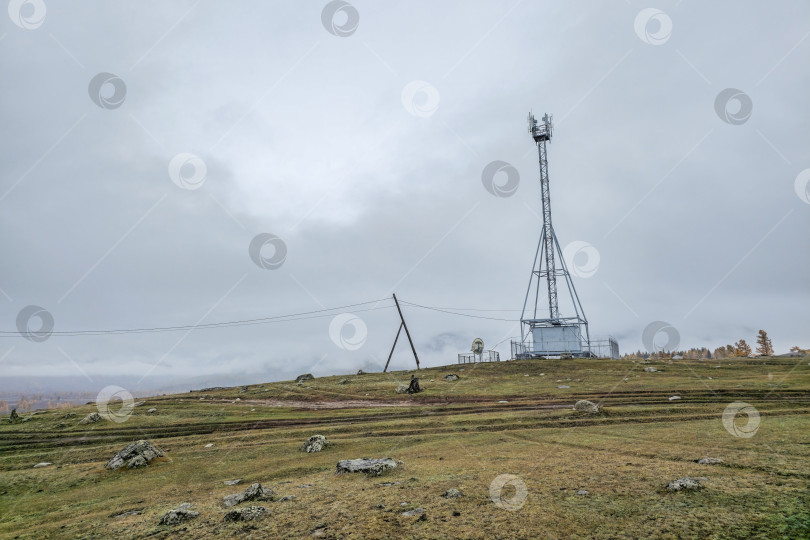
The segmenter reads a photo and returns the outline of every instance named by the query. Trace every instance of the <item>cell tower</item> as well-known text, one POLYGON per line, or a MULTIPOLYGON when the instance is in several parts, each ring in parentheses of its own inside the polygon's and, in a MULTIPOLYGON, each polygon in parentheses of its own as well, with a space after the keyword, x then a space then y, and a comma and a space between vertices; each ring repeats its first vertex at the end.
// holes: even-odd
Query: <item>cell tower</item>
POLYGON ((543 226, 535 257, 521 317, 521 343, 512 342, 513 358, 531 358, 551 356, 592 356, 588 323, 574 285, 565 263, 552 223, 547 154, 547 143, 552 139, 552 117, 545 113, 540 124, 530 112, 528 119, 528 130, 538 147, 543 221, 543 226), (558 277, 567 285, 574 314, 567 317, 560 316, 557 285, 558 277), (540 290, 543 279, 546 283, 548 307, 548 317, 538 317, 542 312, 540 290), (529 306, 534 285, 534 307, 529 306))

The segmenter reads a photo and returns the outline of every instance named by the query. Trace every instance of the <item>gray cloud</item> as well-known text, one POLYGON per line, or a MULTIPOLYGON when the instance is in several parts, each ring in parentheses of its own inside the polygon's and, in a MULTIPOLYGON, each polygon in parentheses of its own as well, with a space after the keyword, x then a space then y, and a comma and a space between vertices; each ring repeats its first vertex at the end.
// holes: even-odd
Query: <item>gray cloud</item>
MULTIPOLYGON (((623 351, 641 348, 641 331, 650 321, 665 320, 679 329, 682 346, 717 346, 768 329, 779 352, 807 341, 810 207, 794 194, 794 178, 810 165, 810 137, 807 133, 810 43, 806 38, 809 7, 803 3, 660 4, 674 24, 670 38, 661 45, 646 44, 633 31, 638 6, 578 8, 522 3, 513 8, 480 3, 382 5, 355 3, 361 18, 356 32, 346 37, 331 36, 321 24, 321 4, 163 4, 59 6, 51 2, 43 26, 27 31, 6 20, 0 29, 3 131, 0 191, 0 290, 0 328, 13 331, 20 308, 40 304, 54 315, 55 330, 167 326, 246 319, 308 311, 391 296, 430 306, 520 310, 540 229, 537 156, 523 122, 528 110, 554 112, 557 124, 549 152, 554 223, 561 245, 584 240, 598 249, 601 264, 592 278, 575 278, 594 335, 618 335, 623 351), (288 246, 287 260, 276 270, 259 269, 250 259, 247 245, 259 233, 277 234, 288 246), (183 190, 169 179, 169 161, 183 151, 199 156, 207 166, 206 182, 197 190, 183 190), (88 83, 99 72, 116 73, 126 84, 126 99, 117 109, 101 109, 88 97, 88 83), (753 113, 741 126, 724 123, 713 110, 716 96, 726 88, 739 88, 752 98, 753 113), (493 197, 481 183, 482 169, 495 159, 509 163, 520 173, 520 184, 512 197, 493 197), (433 84, 441 98, 435 112, 425 118, 410 114, 402 102, 402 88, 415 79, 433 84)), ((331 316, 294 322, 183 332, 87 337, 54 337, 42 343, 2 337, 3 372, 23 378, 44 375, 126 377, 131 386, 159 388, 196 377, 263 380, 381 368, 399 323, 394 309, 357 312, 369 328, 367 341, 354 352, 339 348, 328 338, 331 316)), ((408 323, 426 365, 450 364, 475 336, 491 345, 520 332, 515 323, 459 317, 406 306, 408 323)), ((400 342, 391 367, 412 368, 410 350, 400 342)), ((517 319, 520 312, 502 311, 492 316, 517 319)), ((508 340, 498 347, 507 358, 508 340)))

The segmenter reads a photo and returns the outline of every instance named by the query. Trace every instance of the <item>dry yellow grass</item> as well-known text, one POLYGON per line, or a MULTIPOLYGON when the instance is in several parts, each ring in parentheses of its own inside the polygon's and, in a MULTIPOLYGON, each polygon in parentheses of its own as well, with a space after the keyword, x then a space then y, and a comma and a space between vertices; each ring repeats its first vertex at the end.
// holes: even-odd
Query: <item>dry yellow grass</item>
MULTIPOLYGON (((57 427, 65 411, 49 411, 26 423, 0 426, 0 535, 12 538, 82 537, 226 538, 235 537, 297 538, 319 535, 330 538, 555 538, 810 537, 810 379, 806 360, 773 360, 659 363, 662 373, 648 373, 629 361, 586 360, 506 363, 421 370, 425 393, 412 397, 395 395, 392 389, 410 373, 368 375, 317 379, 300 386, 286 382, 204 392, 161 397, 149 399, 125 422, 75 426, 94 406, 79 407, 69 427, 57 427), (258 481, 281 496, 296 495, 292 501, 262 503, 272 514, 248 523, 224 523, 222 497, 241 490, 258 481), (145 437, 168 452, 143 470, 105 471, 104 462, 127 442, 145 437), (727 404, 745 400, 761 412, 761 426, 752 438, 734 437, 720 421, 727 404), (333 474, 338 459, 361 457, 394 457, 404 464, 378 478, 333 474), (524 504, 513 512, 492 500, 489 486, 501 474, 516 475, 527 487, 524 504), (157 525, 163 513, 187 501, 201 516, 175 527, 157 525), (695 492, 667 493, 665 483, 683 476, 705 477, 705 489, 695 492), (326 434, 331 444, 323 453, 305 454, 298 447, 313 433, 326 434), (603 413, 593 416, 570 410, 579 397, 603 402, 603 413), (308 410, 300 402, 342 404, 348 408, 308 410), (704 456, 722 457, 724 465, 699 465, 694 461, 704 456), (268 406, 264 400, 293 400, 298 407, 268 406), (403 510, 425 508, 425 518, 402 516, 403 510), (445 383, 440 376, 451 371, 463 375, 456 383, 445 383), (441 497, 451 487, 464 494, 455 500, 441 497), (143 513, 118 518, 110 517, 132 509, 143 513), (242 478, 240 486, 225 486, 223 480, 242 478), (51 467, 32 469, 38 461, 53 461, 51 467), (146 415, 147 407, 158 407, 157 415, 146 415), (405 406, 388 406, 401 399, 405 406)), ((508 486, 503 493, 507 503, 518 493, 508 486)))

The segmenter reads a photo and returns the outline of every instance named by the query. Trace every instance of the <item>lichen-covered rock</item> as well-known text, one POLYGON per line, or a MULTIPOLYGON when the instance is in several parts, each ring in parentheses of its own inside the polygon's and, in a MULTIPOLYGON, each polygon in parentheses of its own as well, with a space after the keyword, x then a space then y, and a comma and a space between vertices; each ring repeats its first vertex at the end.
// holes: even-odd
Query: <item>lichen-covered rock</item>
POLYGON ((459 380, 459 376, 455 374, 448 374, 443 377, 445 381, 451 382, 459 380))
POLYGON ((250 521, 269 513, 269 511, 266 507, 260 506, 248 506, 241 508, 231 510, 225 514, 224 521, 228 522, 245 521, 250 521))
POLYGON ((656 368, 651 366, 649 367, 645 367, 644 370, 646 372, 655 373, 653 372, 658 372, 660 371, 656 368))
POLYGON ((129 444, 111 458, 105 466, 107 469, 114 470, 124 466, 131 468, 136 468, 145 466, 155 458, 164 456, 163 452, 144 439, 129 444))
POLYGON ((399 394, 404 394, 408 393, 408 385, 400 384, 399 384, 396 389, 396 393, 399 394))
POLYGON ((155 408, 151 408, 147 410, 147 414, 153 414, 157 412, 157 409, 155 408))
POLYGON ((698 490, 704 487, 701 482, 704 478, 683 477, 669 483, 665 488, 670 491, 694 490, 698 490))
POLYGON ((170 510, 162 517, 159 523, 162 525, 176 525, 188 520, 195 518, 200 514, 189 509, 191 505, 188 503, 182 503, 178 508, 170 510))
POLYGON ((457 498, 462 496, 462 493, 457 489, 450 489, 446 491, 445 491, 442 497, 447 498, 457 498))
POLYGON ((709 457, 705 457, 698 460, 697 461, 698 464, 719 464, 724 463, 724 460, 720 458, 709 457))
POLYGON ((378 476, 387 471, 397 467, 397 462, 391 458, 374 459, 370 458, 362 458, 358 459, 340 460, 336 466, 336 473, 340 474, 361 472, 371 476, 378 476))
POLYGON ((271 489, 263 487, 260 483, 252 483, 244 492, 230 495, 224 497, 223 501, 226 507, 231 507, 246 501, 262 500, 263 501, 272 501, 274 497, 274 493, 271 489))
POLYGON ((578 400, 574 406, 574 410, 582 412, 593 413, 598 413, 600 409, 599 405, 587 400, 578 400))
POLYGON ((84 425, 94 423, 101 421, 102 419, 101 415, 97 411, 89 414, 77 424, 84 425))
POLYGON ((313 375, 309 373, 305 374, 303 374, 296 377, 296 382, 301 382, 314 379, 313 375))
POLYGON ((302 450, 308 453, 316 452, 320 452, 326 447, 328 443, 326 437, 322 435, 313 435, 302 445, 302 450))

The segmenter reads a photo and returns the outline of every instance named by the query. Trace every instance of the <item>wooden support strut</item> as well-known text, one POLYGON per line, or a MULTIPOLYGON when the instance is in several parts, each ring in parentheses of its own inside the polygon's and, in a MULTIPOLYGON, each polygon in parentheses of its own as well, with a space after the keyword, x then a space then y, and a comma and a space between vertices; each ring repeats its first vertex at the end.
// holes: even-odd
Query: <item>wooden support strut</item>
POLYGON ((396 337, 384 369, 386 373, 398 339, 402 329, 404 328, 416 362, 417 369, 420 369, 420 363, 411 337, 399 304, 395 294, 392 295, 395 302, 401 321, 396 337))

